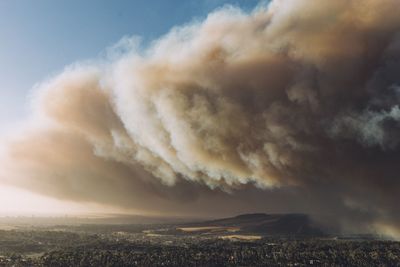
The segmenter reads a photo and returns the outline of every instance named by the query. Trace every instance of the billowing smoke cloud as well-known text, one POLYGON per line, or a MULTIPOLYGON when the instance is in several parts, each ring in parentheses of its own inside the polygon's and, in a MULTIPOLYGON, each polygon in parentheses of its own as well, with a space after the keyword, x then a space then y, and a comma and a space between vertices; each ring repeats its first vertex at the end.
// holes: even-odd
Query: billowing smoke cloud
POLYGON ((309 212, 321 218, 333 218, 351 228, 351 222, 394 232, 400 224, 400 209, 397 203, 400 186, 400 19, 397 0, 333 1, 277 0, 266 6, 260 6, 249 14, 232 7, 225 7, 210 14, 204 21, 177 28, 145 49, 133 48, 108 64, 83 64, 69 68, 59 75, 39 86, 34 102, 35 111, 31 123, 7 144, 3 180, 62 198, 113 204, 149 211, 194 214, 221 214, 260 210, 275 212, 309 212))

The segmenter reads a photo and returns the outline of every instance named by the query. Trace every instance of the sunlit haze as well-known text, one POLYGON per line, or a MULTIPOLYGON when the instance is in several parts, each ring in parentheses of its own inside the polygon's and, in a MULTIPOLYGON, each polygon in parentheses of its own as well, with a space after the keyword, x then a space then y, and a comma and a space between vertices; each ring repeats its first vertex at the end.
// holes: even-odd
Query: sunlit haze
MULTIPOLYGON (((114 207, 109 207, 92 203, 81 203, 69 201, 63 201, 48 197, 25 190, 9 186, 0 185, 0 216, 58 216, 80 216, 112 214, 114 213, 123 214, 127 210, 119 210, 114 207)), ((130 212, 134 214, 134 211, 130 212)))

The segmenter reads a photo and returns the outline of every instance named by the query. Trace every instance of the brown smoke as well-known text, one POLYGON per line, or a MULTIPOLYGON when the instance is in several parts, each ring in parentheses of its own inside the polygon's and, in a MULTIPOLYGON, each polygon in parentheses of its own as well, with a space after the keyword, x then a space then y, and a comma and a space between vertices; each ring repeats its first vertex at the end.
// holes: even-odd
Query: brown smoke
POLYGON ((400 224, 398 197, 400 186, 400 19, 397 0, 333 1, 275 0, 266 7, 260 6, 249 14, 230 6, 211 13, 203 22, 176 28, 143 51, 135 49, 106 65, 83 65, 72 67, 39 87, 34 103, 35 113, 28 127, 7 143, 3 180, 61 198, 107 203, 145 210, 182 213, 230 213, 253 210, 309 212, 321 217, 332 217, 350 227, 352 222, 365 222, 364 226, 395 230, 400 224))

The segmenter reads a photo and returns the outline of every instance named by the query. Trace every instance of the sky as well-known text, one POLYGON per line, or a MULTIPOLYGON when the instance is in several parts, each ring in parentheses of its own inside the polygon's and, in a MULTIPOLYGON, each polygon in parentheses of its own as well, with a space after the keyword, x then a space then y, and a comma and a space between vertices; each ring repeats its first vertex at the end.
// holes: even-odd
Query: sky
POLYGON ((107 48, 113 45, 125 36, 140 36, 144 43, 149 42, 168 32, 173 26, 191 22, 193 20, 203 18, 211 11, 226 4, 236 5, 246 9, 250 9, 257 5, 258 1, 254 0, 231 1, 217 0, 198 1, 194 0, 175 0, 171 1, 155 0, 148 1, 139 0, 135 1, 123 0, 112 1, 102 0, 97 1, 93 0, 83 1, 76 0, 62 1, 40 0, 36 1, 18 0, 5 0, 0 2, 0 129, 7 130, 7 126, 27 116, 30 112, 29 103, 30 92, 34 85, 63 70, 65 66, 81 60, 94 60, 103 56, 107 48))
POLYGON ((0 180, 3 194, 12 204, 3 209, 31 212, 39 205, 39 212, 68 208, 77 212, 99 209, 169 216, 219 217, 251 212, 284 213, 305 213, 328 226, 351 232, 390 232, 400 238, 400 211, 398 207, 400 142, 400 20, 397 0, 340 0, 334 1, 275 0, 268 2, 244 1, 227 5, 219 1, 100 2, 96 1, 74 2, 34 2, 1 1, 0 46, 1 103, 0 180))

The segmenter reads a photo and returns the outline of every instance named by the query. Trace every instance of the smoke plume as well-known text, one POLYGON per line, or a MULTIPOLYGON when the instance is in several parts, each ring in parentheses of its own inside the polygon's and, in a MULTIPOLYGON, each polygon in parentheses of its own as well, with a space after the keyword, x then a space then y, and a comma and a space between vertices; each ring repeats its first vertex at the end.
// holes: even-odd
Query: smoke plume
POLYGON ((33 101, 34 111, 30 122, 6 142, 2 169, 4 181, 60 198, 111 204, 147 211, 187 214, 229 214, 237 212, 261 210, 271 212, 309 212, 320 218, 329 218, 348 229, 355 225, 392 234, 400 229, 400 208, 398 204, 400 185, 400 19, 397 0, 333 1, 275 0, 248 13, 234 7, 227 6, 211 13, 202 21, 175 28, 145 48, 137 46, 105 63, 77 64, 37 87, 33 101))

